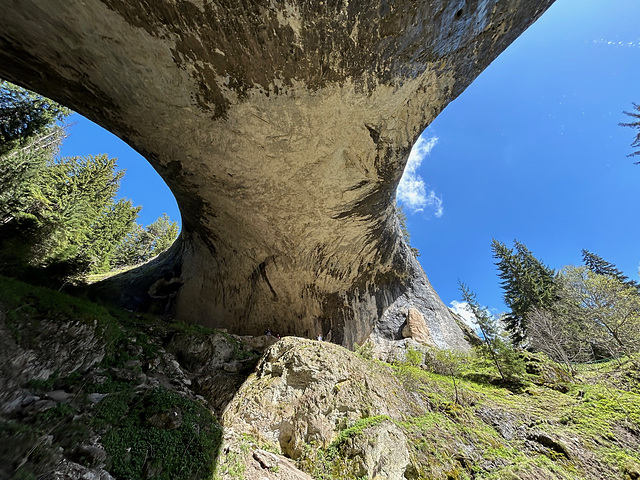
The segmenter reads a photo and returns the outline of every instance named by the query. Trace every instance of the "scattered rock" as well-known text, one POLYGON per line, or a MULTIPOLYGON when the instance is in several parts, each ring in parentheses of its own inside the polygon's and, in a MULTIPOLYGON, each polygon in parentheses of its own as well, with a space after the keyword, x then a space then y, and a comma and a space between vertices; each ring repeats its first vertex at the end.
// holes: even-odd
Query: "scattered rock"
POLYGON ((263 468, 270 469, 278 465, 278 457, 274 454, 260 449, 258 449, 253 452, 253 457, 263 468))
POLYGON ((180 427, 183 423, 183 419, 182 412, 178 409, 173 409, 167 412, 162 412, 155 414, 149 418, 147 420, 149 424, 157 428, 168 430, 174 430, 180 427))
POLYGON ((364 429, 362 433, 353 438, 348 440, 348 445, 344 450, 347 458, 354 458, 361 468, 354 475, 373 479, 377 478, 391 480, 404 480, 404 474, 409 464, 409 455, 407 438, 400 428, 392 422, 387 420, 377 425, 364 429))
POLYGON ((496 429, 501 436, 507 440, 513 439, 516 433, 517 424, 516 423, 517 419, 513 414, 503 411, 487 408, 480 408, 476 410, 476 415, 483 421, 496 429))
POLYGON ((63 403, 70 401, 70 400, 73 396, 73 394, 68 393, 62 390, 57 390, 45 393, 45 397, 46 397, 56 402, 63 403))
POLYGON ((40 477, 41 480, 115 480, 109 473, 101 468, 89 468, 68 460, 64 459, 56 466, 54 470, 40 477))
POLYGON ((560 440, 549 434, 545 432, 539 431, 530 432, 527 436, 527 439, 534 441, 551 450, 552 450, 569 458, 571 457, 570 452, 566 445, 560 440))
POLYGON ((104 399, 107 395, 108 394, 96 393, 92 393, 87 395, 87 399, 92 403, 98 403, 104 399))
POLYGON ((107 459, 107 454, 102 445, 83 443, 76 448, 73 453, 73 460, 84 466, 94 468, 103 468, 107 459))

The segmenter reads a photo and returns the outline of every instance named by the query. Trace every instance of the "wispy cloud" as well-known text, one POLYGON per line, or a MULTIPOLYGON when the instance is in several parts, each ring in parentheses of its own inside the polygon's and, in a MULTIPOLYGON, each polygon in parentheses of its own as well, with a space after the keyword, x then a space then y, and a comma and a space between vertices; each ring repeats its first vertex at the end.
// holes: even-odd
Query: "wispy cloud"
POLYGON ((419 174, 418 170, 422 162, 429 154, 438 141, 437 137, 428 138, 421 136, 414 146, 411 152, 404 172, 397 189, 397 199, 412 213, 423 211, 426 207, 433 210, 435 216, 439 218, 443 215, 443 205, 442 198, 438 197, 433 190, 428 190, 427 185, 419 174))
POLYGON ((479 328, 476 320, 474 315, 469 311, 467 302, 463 302, 455 300, 450 302, 450 307, 453 312, 460 316, 463 320, 469 327, 475 331, 479 328))
POLYGON ((627 41, 629 42, 621 41, 617 41, 607 40, 602 38, 600 39, 594 40, 594 43, 602 44, 607 45, 618 47, 635 48, 640 48, 640 41, 627 41))

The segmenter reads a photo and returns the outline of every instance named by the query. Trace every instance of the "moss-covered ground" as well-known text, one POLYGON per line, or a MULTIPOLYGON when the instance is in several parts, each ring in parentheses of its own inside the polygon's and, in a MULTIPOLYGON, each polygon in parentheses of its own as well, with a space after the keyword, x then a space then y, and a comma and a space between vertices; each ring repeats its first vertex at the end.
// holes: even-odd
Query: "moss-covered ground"
MULTIPOLYGON (((357 470, 344 451, 348 439, 366 434, 367 428, 392 420, 408 436, 411 464, 405 475, 407 479, 612 479, 631 480, 640 478, 640 358, 629 357, 599 364, 575 366, 573 373, 539 355, 522 354, 528 371, 516 383, 502 384, 493 366, 478 356, 453 355, 438 365, 412 353, 405 362, 379 368, 396 378, 417 404, 410 410, 419 414, 393 417, 372 414, 351 425, 341 425, 333 443, 324 449, 309 444, 297 465, 317 479, 357 478, 357 470)), ((151 378, 165 341, 174 334, 209 335, 212 331, 203 327, 171 323, 152 316, 138 315, 0 277, 0 317, 13 340, 23 348, 37 350, 43 339, 34 333, 46 321, 77 322, 93 326, 101 339, 104 356, 87 371, 55 372, 45 378, 32 378, 19 387, 43 400, 50 391, 63 391, 71 395, 68 401, 54 402, 47 408, 0 415, 0 478, 36 479, 64 456, 91 467, 100 463, 118 479, 147 479, 244 478, 242 462, 227 462, 228 471, 213 473, 223 434, 219 423, 204 402, 167 382, 142 382, 141 377, 151 378), (98 437, 108 456, 104 459, 86 458, 80 446, 98 437)), ((240 359, 249 354, 234 337, 228 336, 240 359)))
POLYGON ((45 349, 34 343, 47 341, 37 334, 40 323, 49 322, 62 325, 67 322, 81 322, 94 327, 105 353, 100 361, 87 370, 63 374, 56 372, 44 379, 29 379, 23 386, 36 400, 34 404, 46 402, 47 392, 62 391, 69 397, 63 401, 51 402, 40 408, 23 408, 13 413, 0 416, 0 478, 38 479, 64 457, 89 467, 103 467, 119 479, 157 478, 166 480, 211 478, 221 441, 222 431, 218 421, 203 402, 159 382, 149 382, 145 374, 152 375, 149 367, 159 355, 163 340, 178 332, 209 334, 200 327, 168 323, 152 316, 137 315, 111 307, 103 306, 58 292, 0 277, 0 320, 4 321, 14 341, 24 349, 37 352, 45 349), (93 438, 99 438, 107 456, 88 458, 82 445, 90 444, 93 438), (171 416, 177 417, 180 421, 169 422, 171 416))

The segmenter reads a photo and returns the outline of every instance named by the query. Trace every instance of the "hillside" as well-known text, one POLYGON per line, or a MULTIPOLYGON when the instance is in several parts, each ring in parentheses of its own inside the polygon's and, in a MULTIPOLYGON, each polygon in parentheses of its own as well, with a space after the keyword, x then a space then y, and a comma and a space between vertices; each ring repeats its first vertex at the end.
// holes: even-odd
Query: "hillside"
POLYGON ((0 291, 0 479, 198 479, 329 479, 333 478, 450 479, 640 479, 640 363, 637 358, 580 366, 575 377, 568 376, 559 366, 539 356, 527 355, 527 374, 518 384, 500 385, 495 371, 476 357, 443 354, 404 339, 382 363, 366 344, 353 352, 331 343, 292 337, 277 340, 271 336, 244 337, 127 312, 3 278, 0 291))

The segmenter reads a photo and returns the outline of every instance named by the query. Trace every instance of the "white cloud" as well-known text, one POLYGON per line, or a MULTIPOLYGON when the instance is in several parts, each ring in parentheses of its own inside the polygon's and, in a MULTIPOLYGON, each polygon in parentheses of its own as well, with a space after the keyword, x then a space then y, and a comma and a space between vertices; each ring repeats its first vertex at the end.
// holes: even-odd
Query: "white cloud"
POLYGON ((465 323, 476 332, 479 328, 475 317, 468 309, 468 303, 455 300, 450 302, 451 310, 462 318, 465 323))
POLYGON ((422 162, 429 154, 438 141, 437 137, 428 138, 421 136, 412 149, 402 177, 399 183, 397 191, 397 199, 412 213, 423 211, 426 207, 432 209, 436 217, 441 217, 443 213, 443 205, 442 198, 438 197, 433 190, 428 190, 427 186, 421 176, 419 175, 418 170, 422 162))
POLYGON ((594 39, 594 43, 596 43, 613 46, 619 47, 636 48, 640 48, 640 42, 638 41, 623 42, 621 41, 615 42, 617 41, 606 40, 602 38, 601 39, 595 40, 594 39))

